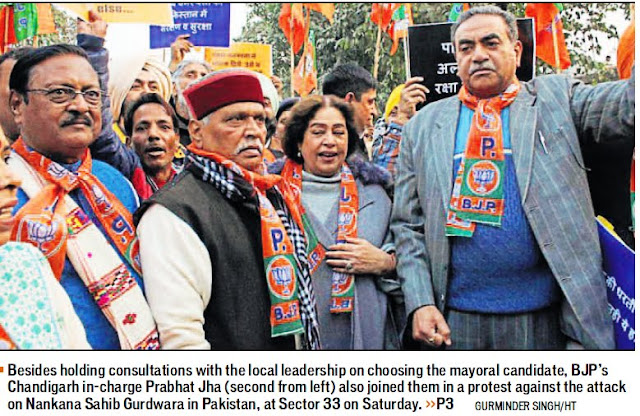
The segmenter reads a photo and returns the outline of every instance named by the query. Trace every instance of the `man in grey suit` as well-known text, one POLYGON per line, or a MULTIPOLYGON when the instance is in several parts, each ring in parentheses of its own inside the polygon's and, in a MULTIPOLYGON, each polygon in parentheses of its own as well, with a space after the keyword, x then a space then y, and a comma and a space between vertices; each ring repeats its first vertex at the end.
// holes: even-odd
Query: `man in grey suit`
POLYGON ((565 76, 544 76, 523 84, 514 76, 522 53, 513 15, 491 5, 467 10, 451 30, 462 87, 459 95, 426 106, 405 127, 398 163, 395 199, 391 226, 397 248, 398 272, 403 285, 412 338, 425 347, 467 349, 561 349, 574 346, 589 349, 614 349, 613 326, 607 311, 606 289, 601 267, 601 251, 580 148, 581 144, 634 139, 635 110, 634 79, 588 87, 565 76))

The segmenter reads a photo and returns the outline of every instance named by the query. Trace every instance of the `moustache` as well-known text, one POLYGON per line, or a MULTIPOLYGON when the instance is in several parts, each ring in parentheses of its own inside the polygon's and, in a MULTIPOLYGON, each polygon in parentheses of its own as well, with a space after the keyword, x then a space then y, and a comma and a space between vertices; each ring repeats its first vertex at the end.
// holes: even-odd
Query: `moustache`
POLYGON ((494 65, 490 63, 488 63, 483 65, 475 67, 471 67, 470 74, 472 75, 477 72, 479 71, 486 70, 496 71, 496 69, 494 65))
POLYGON ((236 150, 235 155, 237 155, 246 150, 251 149, 257 149, 262 153, 264 149, 264 146, 261 144, 252 144, 254 145, 249 145, 241 147, 236 150))
POLYGON ((69 117, 62 122, 61 125, 63 127, 76 124, 84 124, 90 127, 94 126, 93 125, 93 122, 90 117, 89 117, 85 115, 75 115, 69 117))

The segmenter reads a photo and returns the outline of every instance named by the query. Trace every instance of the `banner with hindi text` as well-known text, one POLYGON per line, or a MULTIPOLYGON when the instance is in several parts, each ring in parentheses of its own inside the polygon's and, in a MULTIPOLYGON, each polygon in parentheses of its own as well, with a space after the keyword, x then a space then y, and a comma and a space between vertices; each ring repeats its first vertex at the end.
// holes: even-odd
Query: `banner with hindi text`
POLYGON ((609 313, 613 322, 616 344, 616 348, 620 350, 635 350, 635 253, 610 231, 598 220, 598 230, 602 252, 604 277, 606 282, 609 307, 609 313))
POLYGON ((93 10, 99 13, 103 20, 108 23, 142 23, 164 25, 173 24, 171 11, 171 7, 169 3, 52 3, 58 8, 66 11, 86 21, 89 20, 88 16, 89 10, 93 10))
POLYGON ((211 47, 205 48, 205 60, 211 64, 214 70, 229 68, 242 68, 258 72, 270 77, 272 74, 272 54, 271 45, 254 43, 232 43, 229 48, 225 48, 211 47))
POLYGON ((230 3, 176 3, 172 5, 173 25, 150 26, 150 49, 169 47, 178 35, 190 35, 189 40, 194 46, 205 46, 228 47, 230 35, 230 3))

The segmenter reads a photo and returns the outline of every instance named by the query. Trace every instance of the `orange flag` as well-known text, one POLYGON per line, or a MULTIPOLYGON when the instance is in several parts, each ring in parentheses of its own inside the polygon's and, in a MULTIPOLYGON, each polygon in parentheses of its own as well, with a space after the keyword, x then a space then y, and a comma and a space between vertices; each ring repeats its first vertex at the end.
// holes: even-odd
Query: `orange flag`
POLYGON ((620 38, 617 54, 617 66, 620 79, 626 79, 631 77, 632 69, 635 59, 635 19, 632 19, 630 26, 625 30, 620 38))
POLYGON ((536 42, 536 56, 553 67, 557 67, 555 50, 556 46, 559 60, 559 67, 566 70, 571 64, 564 37, 562 21, 559 14, 563 7, 560 3, 528 3, 525 10, 526 17, 530 17, 535 19, 536 42), (557 45, 554 46, 552 27, 552 22, 555 22, 555 26, 557 45))
POLYGON ((402 5, 399 3, 372 3, 372 11, 370 17, 371 21, 378 26, 383 30, 386 30, 391 22, 394 12, 402 5))
POLYGON ((393 42, 393 44, 390 53, 393 56, 396 52, 399 44, 399 40, 408 36, 408 27, 413 24, 413 20, 411 8, 411 3, 402 3, 395 11, 392 15, 392 19, 387 31, 393 42))
POLYGON ((302 3, 307 9, 315 11, 320 13, 328 19, 331 24, 333 23, 333 16, 335 8, 334 3, 302 3))
POLYGON ((38 27, 37 34, 39 35, 56 33, 57 32, 50 3, 36 3, 38 18, 38 27))
POLYGON ((293 86, 295 91, 298 92, 301 97, 305 97, 317 88, 317 72, 316 61, 315 38, 313 30, 310 30, 308 38, 306 42, 303 54, 293 74, 293 86))
POLYGON ((305 40, 306 28, 302 3, 286 3, 282 5, 278 23, 287 40, 292 47, 294 53, 299 52, 305 40))

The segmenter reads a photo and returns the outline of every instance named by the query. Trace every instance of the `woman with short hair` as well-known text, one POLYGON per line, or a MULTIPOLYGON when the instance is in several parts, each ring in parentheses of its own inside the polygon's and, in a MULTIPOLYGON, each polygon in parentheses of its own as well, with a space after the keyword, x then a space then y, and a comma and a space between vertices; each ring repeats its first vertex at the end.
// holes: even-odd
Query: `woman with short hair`
POLYGON ((395 275, 394 246, 390 243, 389 222, 391 203, 383 187, 390 185, 389 173, 370 164, 359 154, 354 154, 358 139, 353 120, 353 110, 348 103, 331 96, 313 96, 304 99, 293 107, 288 121, 283 144, 286 159, 270 168, 275 172, 280 171, 293 197, 303 208, 317 239, 325 250, 324 259, 316 265, 317 258, 311 257, 310 264, 317 266, 312 278, 317 304, 322 349, 382 349, 399 347, 398 334, 404 320, 401 289, 395 275), (390 312, 392 308, 396 312, 395 317, 390 312))

